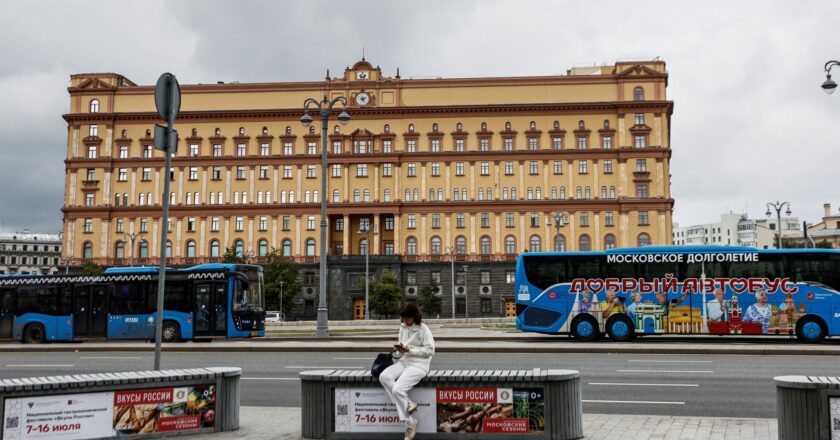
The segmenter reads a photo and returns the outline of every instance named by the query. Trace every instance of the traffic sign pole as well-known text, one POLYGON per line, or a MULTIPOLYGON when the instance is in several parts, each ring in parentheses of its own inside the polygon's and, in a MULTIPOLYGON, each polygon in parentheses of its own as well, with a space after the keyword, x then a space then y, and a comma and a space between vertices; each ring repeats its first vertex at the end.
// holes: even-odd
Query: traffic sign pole
POLYGON ((155 346, 154 369, 160 371, 160 364, 162 340, 164 302, 165 287, 167 236, 169 219, 171 158, 177 149, 177 133, 174 129, 174 121, 180 109, 180 89, 176 77, 169 73, 164 73, 159 79, 156 86, 155 95, 156 106, 161 117, 167 121, 167 126, 165 132, 165 138, 155 144, 157 148, 163 150, 165 155, 165 167, 163 191, 163 210, 161 220, 161 239, 159 273, 159 277, 157 293, 157 310, 155 324, 155 346))

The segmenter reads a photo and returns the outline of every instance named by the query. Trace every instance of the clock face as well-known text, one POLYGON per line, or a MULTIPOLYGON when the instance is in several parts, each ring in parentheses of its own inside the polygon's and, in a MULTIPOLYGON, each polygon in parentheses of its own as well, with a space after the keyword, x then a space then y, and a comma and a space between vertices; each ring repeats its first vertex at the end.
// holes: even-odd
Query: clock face
POLYGON ((357 73, 357 78, 360 79, 368 79, 369 75, 368 72, 367 72, 362 71, 357 73))
POLYGON ((358 105, 367 105, 370 101, 370 97, 367 93, 363 92, 356 94, 355 100, 358 105))

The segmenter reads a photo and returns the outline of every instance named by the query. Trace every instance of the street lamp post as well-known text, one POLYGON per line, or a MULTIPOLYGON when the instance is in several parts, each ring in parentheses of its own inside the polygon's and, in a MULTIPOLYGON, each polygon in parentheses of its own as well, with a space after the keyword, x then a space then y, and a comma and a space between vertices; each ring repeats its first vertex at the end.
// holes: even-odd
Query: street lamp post
MULTIPOLYGON (((556 229, 555 241, 554 247, 555 251, 559 252, 563 251, 560 245, 560 229, 563 225, 567 223, 567 219, 564 213, 554 213, 553 224, 556 229)), ((549 227, 551 224, 551 219, 549 219, 549 227)))
POLYGON ((455 319, 456 315, 455 298, 455 275, 454 268, 456 252, 456 247, 452 246, 454 247, 449 247, 448 252, 450 256, 451 268, 451 301, 452 319, 455 319))
POLYGON ((279 282, 280 286, 280 322, 284 321, 283 299, 283 287, 284 283, 285 282, 281 281, 279 282))
POLYGON ((772 214, 770 207, 776 211, 777 215, 778 249, 783 249, 782 237, 781 214, 782 209, 787 205, 786 215, 790 216, 792 212, 791 213, 790 207, 790 203, 786 201, 782 202, 778 201, 774 202, 767 202, 767 210, 765 214, 769 218, 772 214))
POLYGON ((370 223, 369 220, 360 226, 359 234, 365 234, 366 245, 365 248, 365 300, 364 317, 365 321, 370 320, 369 307, 369 269, 370 239, 370 223))
MULTIPOLYGON (((328 324, 328 311, 326 299, 327 279, 327 197, 327 133, 329 118, 335 104, 340 102, 344 108, 347 104, 347 100, 342 95, 330 100, 325 95, 321 101, 309 97, 304 102, 304 113, 299 120, 306 128, 314 121, 309 111, 310 107, 314 106, 320 113, 322 125, 321 142, 322 146, 321 153, 322 171, 321 175, 320 230, 319 294, 319 303, 317 315, 316 336, 321 337, 329 337, 328 324)), ((350 120, 350 116, 345 109, 336 117, 341 124, 345 124, 350 120)))
POLYGON ((833 94, 837 87, 837 83, 831 79, 830 70, 834 67, 840 66, 840 61, 830 60, 825 65, 825 70, 827 79, 821 86, 827 94, 833 94))
POLYGON ((141 231, 136 233, 135 232, 124 234, 124 237, 130 240, 130 247, 131 247, 129 259, 130 259, 129 266, 134 266, 134 246, 136 239, 142 236, 145 233, 141 231))

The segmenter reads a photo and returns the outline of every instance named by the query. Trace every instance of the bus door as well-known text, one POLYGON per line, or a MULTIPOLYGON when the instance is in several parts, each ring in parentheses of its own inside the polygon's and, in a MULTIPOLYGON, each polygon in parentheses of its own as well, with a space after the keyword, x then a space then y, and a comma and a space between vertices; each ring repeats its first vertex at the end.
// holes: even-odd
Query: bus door
POLYGON ((0 291, 0 339, 11 339, 13 326, 14 308, 14 296, 15 290, 10 289, 0 291))
POLYGON ((227 322, 227 294, 226 284, 222 282, 199 282, 195 284, 195 333, 196 337, 209 336, 226 336, 227 322))
POLYGON ((107 297, 107 286, 77 286, 74 291, 73 306, 74 330, 75 337, 107 337, 107 311, 106 307, 107 297))

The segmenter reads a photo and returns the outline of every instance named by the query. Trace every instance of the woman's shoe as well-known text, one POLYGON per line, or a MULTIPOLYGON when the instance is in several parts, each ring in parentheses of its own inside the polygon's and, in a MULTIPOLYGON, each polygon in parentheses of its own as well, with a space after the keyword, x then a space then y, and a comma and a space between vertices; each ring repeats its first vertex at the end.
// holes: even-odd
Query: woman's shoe
POLYGON ((417 409, 418 405, 417 404, 413 402, 409 402, 407 410, 409 415, 411 415, 415 413, 417 409))
POLYGON ((412 417, 410 425, 406 428, 404 440, 413 440, 415 436, 418 423, 418 420, 412 417))

